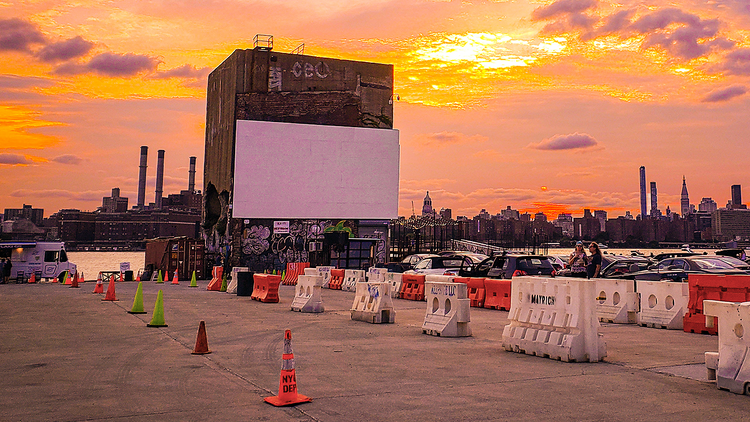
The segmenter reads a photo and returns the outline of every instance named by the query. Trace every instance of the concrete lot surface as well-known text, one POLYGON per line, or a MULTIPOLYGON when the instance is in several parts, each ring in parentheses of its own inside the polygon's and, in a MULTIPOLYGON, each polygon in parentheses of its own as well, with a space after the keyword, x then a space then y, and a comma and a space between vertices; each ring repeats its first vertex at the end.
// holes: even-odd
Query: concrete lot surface
POLYGON ((584 420, 671 421, 750 420, 750 398, 719 390, 705 379, 704 352, 717 350, 718 337, 624 325, 602 324, 609 356, 601 363, 568 363, 503 351, 501 345, 502 329, 507 322, 508 312, 471 308, 472 338, 441 338, 421 334, 426 303, 395 299, 396 324, 376 325, 351 320, 349 312, 355 293, 323 290, 324 314, 305 314, 289 311, 295 288, 281 285, 279 304, 266 304, 224 293, 206 291, 207 280, 195 288, 179 285, 144 283, 145 315, 129 315, 137 282, 116 283, 118 302, 101 302, 102 295, 91 294, 95 284, 88 282, 75 290, 58 284, 0 285, 0 421, 407 421, 584 420), (312 397, 314 402, 283 408, 270 407, 262 398, 278 393, 283 333, 287 328, 292 330, 299 393, 312 397), (148 328, 158 289, 163 289, 166 328, 148 328), (200 320, 205 320, 211 355, 192 355, 200 320))

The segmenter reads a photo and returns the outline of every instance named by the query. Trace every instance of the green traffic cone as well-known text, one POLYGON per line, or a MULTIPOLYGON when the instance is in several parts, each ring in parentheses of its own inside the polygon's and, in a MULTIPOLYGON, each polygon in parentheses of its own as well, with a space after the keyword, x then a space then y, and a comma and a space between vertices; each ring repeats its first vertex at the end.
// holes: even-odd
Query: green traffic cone
POLYGON ((145 314, 147 313, 144 309, 143 299, 142 282, 139 282, 135 296, 132 308, 128 313, 133 314, 145 314))
POLYGON ((158 293, 153 316, 152 321, 146 325, 149 327, 165 327, 169 326, 165 323, 164 315, 163 300, 163 295, 162 290, 159 290, 158 293))
POLYGON ((222 280, 222 284, 220 288, 220 292, 226 292, 227 290, 227 282, 226 275, 224 275, 222 280))
POLYGON ((284 269, 281 273, 281 280, 284 281, 286 277, 286 273, 284 269))
POLYGON ((191 281, 188 287, 198 287, 197 283, 196 272, 197 271, 193 271, 191 281))
POLYGON ((156 283, 159 284, 164 283, 161 272, 161 270, 158 270, 158 277, 156 283))

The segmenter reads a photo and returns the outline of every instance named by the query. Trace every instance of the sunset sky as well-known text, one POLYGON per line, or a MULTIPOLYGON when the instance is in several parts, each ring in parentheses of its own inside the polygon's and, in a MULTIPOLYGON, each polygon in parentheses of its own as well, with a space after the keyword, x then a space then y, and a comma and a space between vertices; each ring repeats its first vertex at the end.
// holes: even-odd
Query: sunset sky
POLYGON ((619 1, 597 0, 460 0, 246 1, 242 0, 160 1, 0 1, 0 208, 19 208, 26 203, 45 210, 45 217, 61 208, 94 210, 115 186, 135 205, 140 146, 149 145, 147 202, 153 202, 157 149, 166 149, 164 194, 187 188, 189 156, 198 156, 197 189, 202 189, 207 74, 237 48, 251 48, 254 34, 273 34, 275 51, 290 52, 303 42, 306 54, 393 64, 395 68, 395 128, 401 130, 400 215, 411 215, 412 200, 418 213, 428 189, 435 208, 451 208, 454 215, 474 216, 483 208, 493 214, 508 206, 532 213, 542 211, 554 219, 560 211, 580 215, 583 208, 606 209, 610 217, 639 212, 639 166, 645 165, 647 182, 656 181, 660 208, 678 211, 682 179, 685 175, 692 204, 710 196, 722 207, 730 197, 730 184, 742 184, 750 198, 749 139, 750 125, 750 3, 746 0, 619 1))

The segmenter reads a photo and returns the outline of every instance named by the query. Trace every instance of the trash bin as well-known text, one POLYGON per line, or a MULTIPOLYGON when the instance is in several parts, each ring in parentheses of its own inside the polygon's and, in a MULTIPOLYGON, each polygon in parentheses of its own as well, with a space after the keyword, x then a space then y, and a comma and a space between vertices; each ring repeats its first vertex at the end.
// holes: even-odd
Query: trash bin
POLYGON ((134 279, 132 270, 126 270, 128 271, 124 271, 124 281, 133 281, 134 279))
POLYGON ((237 272, 237 296, 251 296, 254 287, 253 278, 254 272, 237 272))

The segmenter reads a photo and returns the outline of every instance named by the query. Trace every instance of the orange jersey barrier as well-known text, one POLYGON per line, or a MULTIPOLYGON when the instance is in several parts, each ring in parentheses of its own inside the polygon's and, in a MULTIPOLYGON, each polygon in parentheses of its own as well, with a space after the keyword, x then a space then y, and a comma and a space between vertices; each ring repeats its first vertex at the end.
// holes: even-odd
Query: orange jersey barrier
POLYGON ((470 307, 484 307, 485 299, 485 278, 480 278, 456 277, 453 282, 458 282, 462 283, 467 284, 468 296, 470 300, 470 307))
POLYGON ((213 266, 213 276, 207 287, 207 290, 212 291, 220 291, 221 289, 223 273, 223 267, 219 266, 213 266))
POLYGON ((304 275, 304 269, 310 267, 310 262, 301 262, 299 263, 287 263, 286 269, 284 277, 282 284, 287 285, 296 285, 298 280, 299 275, 304 275))
POLYGON ((485 291, 485 299, 484 308, 510 311, 511 305, 511 280, 491 279, 484 279, 485 291))
POLYGON ((253 276, 254 287, 253 285, 253 292, 251 295, 251 299, 266 303, 279 303, 278 289, 281 282, 281 275, 261 274, 256 273, 253 276))
POLYGON ((718 318, 714 318, 714 323, 712 327, 707 327, 704 309, 703 300, 711 300, 729 302, 743 302, 750 301, 750 275, 721 275, 699 274, 690 274, 688 278, 689 292, 688 310, 683 319, 683 331, 716 335, 718 331, 718 318))
POLYGON ((425 300, 425 275, 409 274, 403 274, 401 289, 398 296, 402 299, 421 301, 425 300))
POLYGON ((328 285, 329 289, 341 290, 342 286, 345 276, 345 269, 330 269, 330 280, 328 285))

